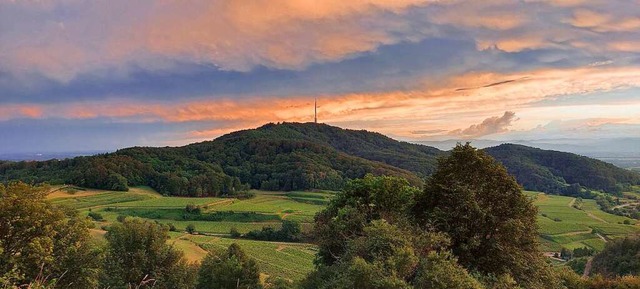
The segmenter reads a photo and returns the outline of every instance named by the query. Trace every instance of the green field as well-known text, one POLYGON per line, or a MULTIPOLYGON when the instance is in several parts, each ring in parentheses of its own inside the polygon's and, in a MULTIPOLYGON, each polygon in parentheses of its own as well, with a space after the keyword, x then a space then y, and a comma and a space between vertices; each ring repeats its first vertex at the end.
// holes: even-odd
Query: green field
POLYGON ((316 250, 314 246, 309 244, 282 243, 232 239, 225 237, 233 227, 243 234, 252 230, 259 230, 265 226, 279 228, 283 219, 300 221, 303 229, 309 231, 315 213, 321 210, 334 194, 330 192, 292 192, 286 193, 254 191, 256 197, 249 199, 164 197, 147 188, 134 188, 129 192, 83 191, 77 195, 57 192, 50 197, 52 203, 63 205, 79 210, 83 214, 88 214, 90 210, 104 216, 104 221, 96 222, 97 228, 93 231, 96 237, 101 237, 104 232, 98 229, 117 221, 118 215, 139 217, 154 220, 161 223, 174 225, 179 232, 170 232, 171 242, 177 248, 185 252, 187 259, 191 261, 200 261, 206 254, 208 249, 228 247, 233 242, 240 244, 250 257, 255 258, 264 274, 294 279, 299 279, 313 269, 313 260, 316 250), (185 207, 189 204, 199 205, 203 212, 194 219, 185 219, 185 207), (201 235, 189 235, 184 232, 188 224, 193 224, 201 235))
POLYGON ((570 249, 587 246, 599 250, 603 248, 606 240, 621 237, 628 234, 640 232, 640 227, 635 220, 606 213, 600 210, 594 200, 583 200, 582 210, 570 206, 575 199, 571 197, 548 195, 536 192, 526 192, 526 194, 534 199, 534 204, 539 207, 538 221, 541 237, 541 243, 544 251, 557 251, 564 247, 570 249), (622 224, 625 220, 629 220, 631 225, 622 224))
MULTIPOLYGON (((67 194, 59 191, 51 195, 51 201, 56 204, 69 206, 87 215, 89 211, 100 213, 104 217, 104 221, 98 223, 94 234, 99 237, 104 231, 97 229, 117 221, 119 215, 151 219, 164 224, 171 224, 176 227, 177 232, 170 232, 172 244, 184 251, 187 258, 192 261, 200 261, 206 254, 207 250, 214 248, 225 248, 233 242, 240 244, 250 256, 256 259, 265 274, 294 279, 301 278, 314 267, 312 263, 316 250, 313 245, 307 244, 283 243, 233 239, 227 237, 232 227, 242 233, 268 226, 278 228, 283 220, 294 220, 300 222, 305 232, 311 228, 314 215, 328 203, 335 193, 331 192, 275 192, 253 191, 256 197, 248 199, 218 198, 191 198, 162 196, 149 188, 139 187, 128 192, 90 191, 81 191, 76 194, 67 194), (185 207, 189 204, 200 206, 202 213, 196 217, 185 215, 185 207), (200 235, 189 235, 183 232, 189 224, 193 224, 200 235)), ((571 249, 587 246, 601 251, 607 240, 624 236, 627 234, 640 232, 640 224, 635 220, 606 213, 600 210, 594 200, 583 200, 581 210, 571 206, 575 199, 569 197, 549 195, 536 192, 525 192, 539 209, 537 221, 540 229, 540 243, 544 252, 558 251, 563 247, 571 249), (621 224, 626 220, 631 220, 631 225, 621 224)))

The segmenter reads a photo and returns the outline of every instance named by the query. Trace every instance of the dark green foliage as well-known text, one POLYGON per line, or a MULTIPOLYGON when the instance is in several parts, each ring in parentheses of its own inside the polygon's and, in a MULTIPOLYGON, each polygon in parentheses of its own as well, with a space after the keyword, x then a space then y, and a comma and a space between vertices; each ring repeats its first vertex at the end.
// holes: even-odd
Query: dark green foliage
POLYGON ((120 223, 113 224, 105 236, 108 242, 102 281, 103 287, 120 288, 131 286, 138 286, 143 279, 154 279, 147 286, 155 288, 194 288, 195 270, 183 257, 183 253, 165 242, 169 239, 167 228, 155 223, 135 218, 129 218, 120 223))
POLYGON ((328 265, 333 264, 337 257, 345 253, 347 241, 361 235, 365 226, 373 220, 384 219, 390 221, 406 219, 415 194, 420 190, 411 186, 406 180, 394 177, 376 177, 368 175, 364 178, 351 181, 342 193, 337 194, 327 207, 315 216, 314 238, 319 247, 318 257, 321 262, 328 265))
POLYGON ((448 234, 451 239, 451 248, 460 263, 470 270, 497 276, 505 274, 511 275, 517 283, 526 287, 543 288, 551 288, 553 280, 542 256, 538 249, 536 220, 537 210, 530 199, 526 197, 513 177, 509 175, 503 166, 486 153, 467 145, 456 145, 449 157, 440 160, 437 170, 428 181, 422 194, 417 198, 414 211, 419 223, 425 226, 432 226, 437 230, 448 234))
POLYGON ((558 194, 563 192, 568 184, 578 184, 585 187, 605 191, 611 193, 620 193, 624 184, 640 184, 640 174, 619 168, 611 164, 597 160, 569 153, 537 149, 520 145, 506 144, 495 147, 485 149, 485 151, 504 164, 510 173, 516 176, 517 179, 526 189, 558 194))
POLYGON ((272 276, 266 279, 264 288, 267 289, 291 289, 295 288, 293 282, 289 281, 289 280, 278 277, 274 277, 272 276))
POLYGON ((580 275, 583 275, 586 265, 588 261, 588 258, 584 257, 579 257, 581 258, 574 258, 567 262, 566 265, 570 267, 573 271, 580 275))
MULTIPOLYGON (((301 231, 299 223, 294 221, 284 220, 280 229, 275 230, 271 227, 264 227, 260 230, 251 231, 243 235, 244 238, 256 240, 271 241, 294 242, 300 241, 301 237, 301 231)), ((232 231, 232 237, 234 235, 232 231)))
POLYGON ((202 262, 198 274, 197 289, 225 289, 229 288, 248 289, 254 289, 263 288, 260 284, 260 276, 258 266, 254 260, 246 256, 240 246, 234 243, 225 251, 213 251, 208 254, 202 262))
POLYGON ((148 219, 162 219, 180 221, 188 220, 189 221, 214 221, 219 222, 223 221, 236 222, 255 222, 276 221, 280 221, 281 217, 276 214, 264 214, 253 212, 215 211, 217 212, 198 213, 186 213, 184 209, 166 209, 144 208, 107 208, 108 211, 118 213, 125 216, 130 216, 148 219))
POLYGON ((454 257, 446 253, 439 254, 432 251, 422 262, 418 268, 417 275, 414 281, 415 288, 445 289, 452 288, 459 288, 476 289, 483 288, 482 284, 470 275, 463 267, 459 265, 454 257))
POLYGON ((195 225, 191 224, 188 224, 186 227, 186 229, 187 233, 192 234, 194 234, 196 231, 195 225))
POLYGON ((631 275, 640 275, 640 237, 628 237, 621 239, 617 239, 607 243, 604 250, 595 256, 593 260, 593 265, 592 269, 594 273, 598 273, 608 277, 631 275))
POLYGON ((188 204, 185 209, 185 211, 187 214, 191 214, 200 215, 202 211, 200 207, 196 205, 192 204, 188 204))
POLYGON ((317 259, 317 270, 311 273, 301 284, 302 288, 465 288, 460 286, 474 284, 478 286, 468 288, 482 288, 479 282, 444 252, 437 253, 441 250, 445 250, 449 243, 447 237, 439 233, 420 228, 415 224, 411 209, 415 202, 415 196, 420 192, 417 188, 411 187, 407 181, 392 177, 376 177, 369 175, 364 178, 352 181, 342 193, 338 193, 326 209, 317 214, 313 233, 319 248, 317 259))
POLYGON ((89 288, 97 286, 97 279, 101 258, 99 247, 94 249, 88 230, 89 222, 74 212, 63 210, 52 205, 45 201, 47 188, 35 187, 22 183, 10 183, 6 185, 0 184, 0 287, 10 287, 27 283, 34 281, 38 275, 47 276, 51 279, 56 279, 59 287, 66 287, 72 284, 80 288, 89 288))
POLYGON ((565 260, 569 260, 573 258, 573 252, 570 250, 566 248, 562 248, 560 252, 560 258, 561 258, 565 260))
POLYGON ((89 212, 88 215, 92 220, 97 221, 102 221, 104 220, 103 216, 99 213, 95 212, 89 212))
POLYGON ((236 227, 232 227, 230 230, 230 236, 233 238, 240 238, 242 235, 237 229, 236 227))
MULTIPOLYGON (((281 190, 285 191, 315 189, 340 190, 350 179, 361 178, 367 174, 396 176, 408 179, 412 185, 422 186, 422 179, 435 171, 437 157, 448 154, 432 147, 396 141, 380 134, 364 131, 347 130, 321 124, 282 123, 265 125, 257 129, 234 132, 214 140, 181 147, 168 147, 160 148, 138 147, 123 149, 114 153, 63 160, 53 160, 41 162, 0 162, 0 180, 22 180, 27 182, 59 184, 68 183, 85 187, 115 190, 127 190, 129 186, 148 185, 163 194, 182 196, 227 196, 252 197, 248 189, 281 190)), ((571 154, 539 150, 522 146, 504 145, 486 150, 505 164, 526 189, 592 198, 591 192, 580 187, 618 192, 624 184, 640 184, 640 174, 620 169, 610 164, 571 154), (572 188, 568 183, 578 185, 572 188)))
POLYGON ((572 255, 574 258, 578 258, 583 257, 592 256, 595 254, 595 250, 593 248, 587 247, 582 247, 580 248, 575 248, 572 255))

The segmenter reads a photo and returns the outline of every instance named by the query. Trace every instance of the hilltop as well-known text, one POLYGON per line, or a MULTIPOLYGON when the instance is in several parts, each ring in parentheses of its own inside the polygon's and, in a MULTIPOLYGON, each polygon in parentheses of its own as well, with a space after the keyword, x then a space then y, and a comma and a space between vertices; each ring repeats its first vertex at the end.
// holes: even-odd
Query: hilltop
MULTIPOLYGON (((35 162, 0 162, 0 180, 6 181, 18 179, 30 182, 69 183, 86 187, 114 190, 125 190, 130 186, 147 185, 164 194, 188 196, 207 196, 232 195, 250 188, 266 190, 276 190, 341 189, 349 179, 360 178, 367 174, 399 176, 408 179, 412 185, 421 186, 424 179, 434 171, 439 157, 448 153, 432 147, 395 140, 381 134, 362 130, 349 130, 323 124, 307 123, 282 123, 265 125, 258 128, 234 132, 210 141, 196 143, 181 147, 134 147, 119 150, 113 153, 62 160, 54 160, 35 162)), ((569 184, 578 183, 586 188, 616 192, 622 186, 628 184, 640 184, 640 175, 614 166, 604 162, 568 153, 549 151, 515 145, 503 145, 485 150, 503 163, 526 189, 558 193, 569 184)))

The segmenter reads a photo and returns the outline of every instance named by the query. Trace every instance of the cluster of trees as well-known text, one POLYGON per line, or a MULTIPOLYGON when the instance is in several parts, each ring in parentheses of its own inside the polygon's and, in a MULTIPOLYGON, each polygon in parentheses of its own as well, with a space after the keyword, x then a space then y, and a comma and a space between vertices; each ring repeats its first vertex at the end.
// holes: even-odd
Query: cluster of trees
POLYGON ((226 250, 209 252, 200 265, 187 262, 182 253, 167 242, 169 238, 167 226, 136 218, 125 218, 110 226, 105 236, 106 244, 98 242, 91 237, 88 229, 91 222, 75 213, 52 205, 45 200, 46 188, 32 186, 22 183, 10 183, 6 185, 0 184, 0 288, 26 287, 31 288, 190 288, 234 288, 255 289, 262 288, 259 269, 255 261, 248 257, 237 244, 233 244, 226 250))
POLYGON ((300 226, 298 222, 288 220, 284 220, 280 229, 275 229, 271 227, 264 227, 260 230, 254 230, 242 235, 238 234, 234 228, 231 229, 231 235, 235 237, 239 237, 256 240, 269 241, 294 242, 299 242, 302 238, 302 232, 300 226))
MULTIPOLYGON (((120 150, 114 153, 59 161, 0 163, 0 180, 21 180, 27 182, 69 183, 86 187, 126 191, 129 186, 147 185, 164 194, 186 196, 205 196, 236 195, 250 188, 266 190, 299 190, 316 189, 341 190, 350 179, 362 178, 366 174, 398 176, 407 179, 413 185, 422 187, 424 178, 435 172, 438 157, 448 154, 432 147, 397 141, 377 133, 348 130, 321 124, 282 123, 278 124, 269 124, 253 130, 240 131, 223 136, 215 140, 178 147, 153 148, 137 147, 120 150)), ((640 184, 640 174, 618 168, 610 164, 573 154, 549 151, 514 145, 503 145, 485 150, 501 161, 526 189, 591 198, 589 190, 582 190, 580 186, 618 194, 625 184, 640 184)))
POLYGON ((640 275, 640 237, 638 236, 611 240, 613 241, 607 243, 604 250, 595 256, 593 260, 593 272, 608 277, 631 275, 640 275))
POLYGON ((561 283, 537 248, 536 209, 517 184, 502 166, 485 153, 467 145, 456 147, 449 157, 440 161, 438 168, 421 191, 400 178, 370 176, 352 182, 315 218, 314 237, 319 247, 317 260, 319 268, 302 283, 302 288, 514 288, 518 286, 525 288, 560 288, 561 283))
POLYGON ((600 195, 594 198, 602 211, 608 212, 608 213, 640 220, 640 203, 632 203, 625 205, 621 202, 619 198, 615 198, 609 195, 600 195))

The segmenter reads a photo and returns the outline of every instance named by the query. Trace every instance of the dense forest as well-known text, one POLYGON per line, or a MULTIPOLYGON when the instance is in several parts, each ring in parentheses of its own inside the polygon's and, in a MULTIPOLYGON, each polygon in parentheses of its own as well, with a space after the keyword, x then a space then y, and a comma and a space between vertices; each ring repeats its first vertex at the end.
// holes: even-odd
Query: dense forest
MULTIPOLYGON (((48 182, 54 184, 67 183, 85 187, 126 191, 128 186, 147 185, 164 194, 186 196, 207 196, 236 195, 250 188, 266 190, 293 190, 320 189, 339 190, 351 179, 360 178, 367 174, 396 176, 408 179, 412 185, 421 186, 424 179, 435 171, 437 159, 449 153, 431 147, 397 141, 377 133, 343 129, 323 124, 305 123, 266 124, 260 128, 240 131, 225 135, 213 140, 180 147, 133 147, 106 154, 62 160, 54 160, 38 162, 0 162, 0 181, 19 180, 32 183, 48 182)), ((626 184, 640 184, 640 174, 624 170, 600 161, 567 153, 548 151, 513 145, 504 145, 485 150, 505 165, 508 169, 526 189, 561 194, 573 183, 586 188, 616 193, 626 184)))
POLYGON ((567 184, 578 184, 587 188, 613 193, 620 193, 624 188, 624 184, 640 184, 640 174, 617 167, 612 164, 586 157, 570 153, 538 149, 521 145, 505 144, 499 146, 485 149, 487 152, 502 163, 526 189, 559 194, 567 191, 567 184))

